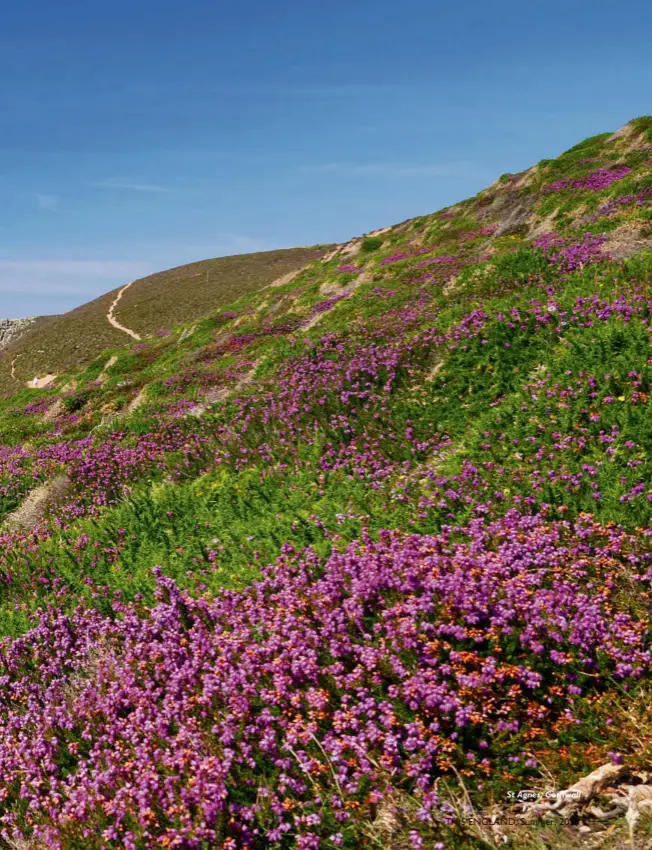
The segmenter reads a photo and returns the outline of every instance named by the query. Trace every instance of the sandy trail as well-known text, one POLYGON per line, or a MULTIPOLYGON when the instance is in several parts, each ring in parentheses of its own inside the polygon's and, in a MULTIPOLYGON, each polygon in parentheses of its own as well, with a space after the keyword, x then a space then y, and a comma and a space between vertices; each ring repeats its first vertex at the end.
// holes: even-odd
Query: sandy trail
POLYGON ((142 338, 136 332, 120 324, 114 316, 114 311, 124 292, 131 286, 133 282, 130 282, 120 289, 116 297, 111 305, 107 314, 107 319, 114 328, 127 334, 136 340, 140 340, 142 338))
MULTIPOLYGON (((50 373, 41 378, 36 377, 33 379, 25 383, 26 387, 41 389, 47 387, 55 381, 58 376, 50 373)), ((16 377, 15 368, 16 361, 24 355, 21 353, 14 357, 11 362, 11 378, 17 381, 20 380, 16 377)))
POLYGON ((24 356, 22 354, 18 354, 12 359, 11 364, 11 375, 12 379, 17 380, 15 373, 15 366, 16 360, 22 356, 24 356))
POLYGON ((30 381, 26 382, 26 386, 30 388, 42 389, 47 387, 51 385, 58 376, 54 374, 49 374, 41 378, 36 377, 36 378, 30 381))

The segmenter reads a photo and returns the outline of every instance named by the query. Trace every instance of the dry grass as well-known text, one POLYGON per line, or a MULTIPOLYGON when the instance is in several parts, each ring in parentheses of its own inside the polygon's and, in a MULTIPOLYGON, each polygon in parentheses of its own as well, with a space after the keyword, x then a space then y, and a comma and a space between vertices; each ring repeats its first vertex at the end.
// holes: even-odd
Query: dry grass
POLYGON ((123 324, 144 335, 204 316, 210 311, 232 302, 244 295, 256 291, 313 260, 319 259, 330 246, 293 249, 227 257, 204 261, 158 273, 137 281, 124 293, 116 312, 116 317, 123 324))
MULTIPOLYGON (((649 709, 652 697, 649 687, 643 687, 634 694, 606 695, 596 702, 591 711, 601 718, 609 717, 610 725, 604 727, 602 743, 584 748, 585 766, 575 774, 570 783, 557 777, 557 767, 565 771, 567 760, 558 764, 548 759, 549 770, 544 766, 542 782, 528 785, 542 791, 580 785, 600 773, 594 767, 606 760, 608 751, 622 752, 626 767, 621 777, 614 774, 612 787, 594 788, 595 797, 574 816, 570 825, 554 817, 539 821, 514 824, 515 819, 520 821, 519 812, 503 807, 501 814, 509 819, 509 825, 504 827, 505 845, 522 850, 634 850, 652 850, 652 808, 648 799, 652 773, 652 716, 649 709), (632 833, 626 815, 628 794, 637 798, 639 812, 632 833), (621 798, 622 805, 614 817, 600 819, 598 812, 604 813, 612 809, 614 796, 621 798)), ((581 758, 582 752, 569 753, 574 763, 581 758)))
POLYGON ((410 830, 414 821, 415 812, 418 807, 415 802, 407 795, 395 789, 379 803, 375 819, 366 825, 365 832, 371 847, 387 850, 411 850, 410 830))
MULTIPOLYGON (((331 246, 313 246, 211 259, 161 272, 136 281, 124 292, 115 312, 116 319, 142 336, 199 318, 245 295, 257 291, 281 277, 322 256, 331 246)), ((125 334, 108 323, 107 314, 119 288, 61 316, 40 319, 23 335, 3 351, 0 361, 0 396, 9 396, 36 375, 60 374, 90 362, 104 350, 133 344, 125 334), (11 377, 11 361, 15 361, 15 379, 11 377)))
POLYGON ((635 254, 643 251, 652 249, 652 236, 647 235, 641 222, 633 221, 625 223, 613 231, 608 234, 607 239, 604 245, 604 250, 617 259, 627 259, 635 254))

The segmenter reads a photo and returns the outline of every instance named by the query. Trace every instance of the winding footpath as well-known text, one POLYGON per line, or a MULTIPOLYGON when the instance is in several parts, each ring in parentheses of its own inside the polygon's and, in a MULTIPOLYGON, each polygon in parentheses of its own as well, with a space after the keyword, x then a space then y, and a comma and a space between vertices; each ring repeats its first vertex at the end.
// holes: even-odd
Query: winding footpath
POLYGON ((136 332, 120 324, 114 316, 114 311, 124 292, 131 286, 133 282, 130 282, 120 289, 116 297, 112 303, 107 314, 107 319, 114 328, 127 334, 136 340, 140 340, 142 338, 136 332))
POLYGON ((23 356, 22 353, 17 355, 12 359, 11 364, 11 375, 12 379, 17 380, 15 373, 15 365, 16 361, 19 357, 23 356))

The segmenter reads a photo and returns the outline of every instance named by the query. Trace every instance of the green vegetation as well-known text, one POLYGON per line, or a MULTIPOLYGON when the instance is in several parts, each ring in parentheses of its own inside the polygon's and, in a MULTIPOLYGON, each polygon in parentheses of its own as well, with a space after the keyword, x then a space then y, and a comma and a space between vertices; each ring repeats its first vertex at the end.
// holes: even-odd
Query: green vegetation
POLYGON ((361 247, 360 249, 362 253, 371 253, 376 251, 380 249, 384 243, 384 238, 377 236, 379 237, 367 237, 362 240, 361 247))
MULTIPOLYGON (((398 847, 497 848, 504 839, 469 822, 469 811, 523 815, 510 791, 565 787, 609 759, 624 759, 632 772, 650 770, 652 732, 645 717, 652 677, 652 416, 652 252, 643 251, 652 204, 652 163, 646 146, 652 119, 637 119, 627 134, 597 136, 523 174, 507 174, 476 198, 363 239, 358 255, 344 250, 325 261, 323 247, 213 261, 151 276, 124 293, 119 320, 143 333, 142 341, 116 339, 104 315, 114 293, 41 328, 41 334, 60 334, 57 383, 41 391, 24 388, 0 402, 1 631, 6 637, 0 669, 7 685, 0 697, 0 817, 17 841, 79 850, 122 847, 319 848, 398 847), (304 269, 280 286, 262 287, 302 265, 304 269), (208 270, 212 287, 190 283, 208 270), (77 352, 66 351, 72 333, 80 336, 77 352), (66 476, 54 499, 47 485, 66 476), (553 226, 534 232, 556 210, 553 226)), ((582 846, 577 828, 519 822, 503 832, 517 849, 582 846)), ((34 372, 36 336, 12 348, 34 372)))

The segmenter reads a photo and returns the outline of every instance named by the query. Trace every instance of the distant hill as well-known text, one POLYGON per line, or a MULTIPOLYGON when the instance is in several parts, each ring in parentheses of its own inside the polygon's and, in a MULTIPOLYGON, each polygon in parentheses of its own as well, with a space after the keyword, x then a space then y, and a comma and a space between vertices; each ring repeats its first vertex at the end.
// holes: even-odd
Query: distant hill
MULTIPOLYGON (((303 247, 209 259, 163 271, 135 281, 123 294, 114 312, 116 321, 143 336, 195 319, 262 287, 322 256, 332 245, 303 247)), ((116 289, 67 313, 35 322, 16 339, 12 339, 2 352, 0 362, 0 394, 7 396, 37 374, 60 373, 90 361, 105 349, 121 346, 131 341, 129 336, 112 326, 107 320, 107 314, 121 289, 116 289), (15 377, 10 376, 13 360, 15 377)))

